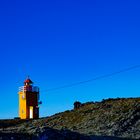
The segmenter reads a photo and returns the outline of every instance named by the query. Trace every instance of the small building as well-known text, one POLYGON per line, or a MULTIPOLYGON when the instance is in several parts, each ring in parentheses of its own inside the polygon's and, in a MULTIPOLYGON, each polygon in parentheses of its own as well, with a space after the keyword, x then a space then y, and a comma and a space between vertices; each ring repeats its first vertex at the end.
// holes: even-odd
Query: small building
POLYGON ((19 115, 20 119, 35 119, 39 118, 39 88, 37 86, 33 86, 33 82, 29 79, 31 78, 27 78, 24 82, 24 86, 20 87, 19 90, 18 95, 19 93, 19 115))
POLYGON ((77 101, 75 102, 74 103, 74 109, 79 109, 82 105, 82 103, 78 101, 77 101))

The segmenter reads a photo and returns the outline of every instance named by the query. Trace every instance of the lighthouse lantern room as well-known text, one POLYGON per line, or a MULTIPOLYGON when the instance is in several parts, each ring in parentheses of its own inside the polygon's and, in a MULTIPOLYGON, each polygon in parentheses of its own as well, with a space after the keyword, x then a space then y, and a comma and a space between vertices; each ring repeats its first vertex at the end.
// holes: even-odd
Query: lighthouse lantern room
POLYGON ((20 87, 19 90, 18 95, 19 93, 19 115, 20 119, 35 119, 39 118, 39 88, 37 86, 33 86, 33 82, 31 81, 29 77, 24 81, 24 86, 20 87))

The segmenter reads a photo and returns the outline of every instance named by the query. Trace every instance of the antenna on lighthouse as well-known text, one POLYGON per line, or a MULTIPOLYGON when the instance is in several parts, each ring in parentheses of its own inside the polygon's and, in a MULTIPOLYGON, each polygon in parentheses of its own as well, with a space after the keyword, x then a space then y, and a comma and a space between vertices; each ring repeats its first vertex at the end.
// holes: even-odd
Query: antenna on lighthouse
POLYGON ((27 78, 30 79, 30 76, 28 74, 27 78))

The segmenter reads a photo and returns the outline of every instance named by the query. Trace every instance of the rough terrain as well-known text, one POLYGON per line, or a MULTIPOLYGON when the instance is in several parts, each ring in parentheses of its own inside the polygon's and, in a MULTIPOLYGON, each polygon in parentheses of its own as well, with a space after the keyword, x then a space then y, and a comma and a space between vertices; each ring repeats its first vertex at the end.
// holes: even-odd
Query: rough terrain
POLYGON ((96 140, 108 140, 112 139, 116 140, 121 139, 140 139, 140 98, 119 98, 115 99, 110 99, 104 100, 100 102, 90 102, 82 104, 78 107, 72 110, 56 114, 50 117, 42 118, 35 120, 0 120, 0 139, 36 139, 49 140, 47 139, 54 140, 84 140, 88 140, 92 139, 96 140))

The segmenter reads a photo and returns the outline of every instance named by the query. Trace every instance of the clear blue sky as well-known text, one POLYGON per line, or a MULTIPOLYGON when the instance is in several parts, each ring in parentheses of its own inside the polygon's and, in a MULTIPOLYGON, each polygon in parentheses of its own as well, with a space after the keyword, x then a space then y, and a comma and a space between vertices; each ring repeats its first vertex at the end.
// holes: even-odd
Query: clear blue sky
MULTIPOLYGON (((50 88, 57 87, 77 82, 86 80, 135 65, 140 64, 140 0, 55 0, 31 0, 18 1, 12 0, 1 0, 0 3, 0 91, 0 118, 12 118, 18 115, 18 87, 23 85, 23 82, 28 74, 37 86, 38 85, 42 91, 50 88)), ((131 71, 107 78, 82 85, 50 92, 41 92, 41 99, 43 103, 40 109, 41 116, 45 116, 73 108, 73 102, 77 100, 82 102, 102 100, 103 98, 128 97, 138 97, 140 94, 140 69, 136 69, 131 71)))

